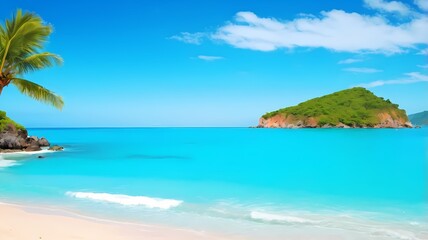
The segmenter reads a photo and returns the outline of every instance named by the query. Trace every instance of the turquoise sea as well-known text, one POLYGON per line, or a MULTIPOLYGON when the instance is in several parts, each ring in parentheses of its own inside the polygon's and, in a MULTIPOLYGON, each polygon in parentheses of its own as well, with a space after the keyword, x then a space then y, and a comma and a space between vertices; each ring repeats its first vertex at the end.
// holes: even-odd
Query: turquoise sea
POLYGON ((398 239, 409 240, 428 239, 428 128, 416 129, 295 129, 202 128, 88 128, 84 129, 30 129, 28 134, 47 137, 52 143, 64 146, 66 151, 51 153, 1 155, 0 163, 0 201, 28 205, 47 206, 99 218, 138 223, 159 224, 202 231, 222 233, 227 236, 241 236, 245 239, 316 239, 323 237, 327 239, 398 239))

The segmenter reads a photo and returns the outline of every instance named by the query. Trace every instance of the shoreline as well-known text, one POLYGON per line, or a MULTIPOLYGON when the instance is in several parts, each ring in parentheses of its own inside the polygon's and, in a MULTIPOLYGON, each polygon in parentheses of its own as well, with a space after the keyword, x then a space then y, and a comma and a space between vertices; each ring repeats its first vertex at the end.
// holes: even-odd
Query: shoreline
POLYGON ((0 151, 0 170, 4 169, 5 168, 21 164, 20 161, 22 160, 15 160, 14 157, 26 157, 34 155, 38 156, 38 158, 43 158, 43 154, 50 154, 55 152, 56 151, 49 150, 44 148, 44 149, 36 151, 22 151, 4 152, 0 151))
POLYGON ((238 239, 234 237, 223 237, 215 234, 189 229, 177 228, 166 226, 117 221, 87 216, 62 209, 52 208, 37 206, 22 205, 4 202, 0 202, 0 236, 4 237, 9 240, 46 239, 53 239, 72 240, 76 239, 87 240, 99 239, 108 240, 129 240, 146 239, 167 240, 171 239, 182 240, 197 240, 202 239, 215 240, 238 239))
MULTIPOLYGON (((81 213, 54 205, 42 205, 22 204, 3 199, 0 203, 0 237, 10 240, 26 240, 30 239, 45 240, 55 239, 68 240, 92 240, 96 239, 111 240, 198 240, 247 240, 251 239, 290 240, 295 239, 308 240, 312 239, 323 240, 336 240, 347 239, 352 240, 365 239, 407 239, 418 240, 425 239, 427 232, 415 232, 403 229, 394 230, 387 228, 383 224, 370 225, 364 232, 354 229, 330 226, 313 226, 317 221, 309 221, 299 216, 294 217, 258 212, 251 213, 256 219, 274 221, 286 220, 292 222, 287 226, 283 226, 287 229, 268 237, 257 236, 257 232, 244 232, 237 234, 223 234, 218 231, 206 231, 167 225, 116 220, 108 218, 93 217, 85 212, 81 213), (302 227, 303 223, 310 223, 302 227)), ((419 226, 419 222, 413 222, 412 226, 419 226)))
POLYGON ((0 156, 7 155, 20 155, 18 154, 25 155, 31 155, 38 154, 51 153, 56 152, 52 150, 48 150, 48 148, 42 148, 41 150, 33 151, 15 150, 9 150, 9 148, 6 152, 5 149, 0 150, 0 156))

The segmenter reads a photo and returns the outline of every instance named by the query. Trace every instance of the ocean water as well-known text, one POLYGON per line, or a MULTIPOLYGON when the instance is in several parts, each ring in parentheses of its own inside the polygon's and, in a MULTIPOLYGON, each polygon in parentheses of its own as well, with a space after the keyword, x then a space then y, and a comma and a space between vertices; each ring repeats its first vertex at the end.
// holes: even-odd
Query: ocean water
POLYGON ((394 239, 410 240, 428 239, 428 128, 416 129, 296 129, 204 128, 100 128, 96 129, 30 129, 30 135, 44 136, 52 142, 66 147, 62 153, 45 151, 35 154, 7 154, 0 157, 0 201, 28 205, 47 206, 99 218, 146 224, 158 224, 217 233, 227 236, 251 239, 394 239))

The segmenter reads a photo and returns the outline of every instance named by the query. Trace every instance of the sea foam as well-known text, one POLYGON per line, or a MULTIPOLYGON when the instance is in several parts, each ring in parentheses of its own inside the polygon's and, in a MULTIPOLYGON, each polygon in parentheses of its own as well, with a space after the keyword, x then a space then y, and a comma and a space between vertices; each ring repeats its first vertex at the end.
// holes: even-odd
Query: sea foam
POLYGON ((17 161, 4 159, 1 155, 0 157, 0 169, 3 168, 9 167, 12 166, 19 165, 19 163, 17 161))
POLYGON ((275 214, 267 213, 265 212, 253 211, 249 214, 252 219, 270 222, 277 222, 296 223, 300 224, 311 223, 315 223, 315 221, 303 218, 291 216, 275 214))
POLYGON ((327 215, 323 216, 321 215, 317 218, 323 217, 325 220, 315 220, 304 218, 286 215, 275 214, 258 211, 251 211, 250 217, 254 220, 277 224, 309 224, 317 227, 343 230, 347 231, 358 232, 376 237, 401 240, 420 240, 426 238, 420 238, 412 232, 408 230, 398 228, 393 225, 389 226, 382 223, 370 221, 365 222, 357 218, 351 218, 345 219, 327 215))
POLYGON ((67 192, 66 194, 69 196, 82 199, 88 199, 98 201, 113 203, 129 206, 138 206, 140 205, 149 208, 170 209, 170 208, 179 206, 183 201, 180 200, 170 199, 153 198, 144 196, 132 196, 120 194, 101 193, 85 192, 67 192))
POLYGON ((0 156, 4 155, 13 156, 30 155, 40 154, 47 153, 51 153, 56 152, 51 150, 45 149, 42 148, 42 150, 36 151, 31 151, 25 152, 27 151, 12 152, 0 153, 0 156))
POLYGON ((7 157, 7 158, 11 156, 15 156, 32 155, 42 154, 47 153, 52 153, 56 151, 49 150, 46 148, 42 148, 42 150, 36 151, 31 151, 27 152, 23 151, 17 152, 12 152, 0 153, 0 169, 17 165, 20 165, 20 163, 18 163, 18 161, 7 159, 6 160, 3 156, 7 157))

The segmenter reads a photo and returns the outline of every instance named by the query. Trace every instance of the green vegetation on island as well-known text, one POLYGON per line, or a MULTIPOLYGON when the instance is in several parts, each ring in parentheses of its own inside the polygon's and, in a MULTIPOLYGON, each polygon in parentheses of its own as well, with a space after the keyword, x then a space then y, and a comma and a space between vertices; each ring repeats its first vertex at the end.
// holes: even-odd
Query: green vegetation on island
POLYGON ((412 124, 419 125, 428 125, 428 111, 418 113, 409 115, 409 118, 412 123, 412 124))
MULTIPOLYGON (((336 126, 343 124, 352 127, 374 127, 386 121, 397 121, 404 123, 409 121, 405 111, 399 108, 399 105, 393 103, 389 100, 385 100, 384 98, 378 97, 366 89, 361 87, 353 88, 333 93, 325 96, 312 99, 294 106, 267 113, 263 115, 261 121, 271 118, 278 115, 290 123, 294 124, 298 122, 309 127, 336 126)), ((263 123, 260 127, 265 127, 263 123)))
POLYGON ((4 24, 0 24, 0 95, 5 87, 10 84, 15 86, 22 93, 34 99, 50 104, 59 109, 64 105, 62 98, 44 87, 28 80, 21 78, 26 74, 62 63, 62 58, 55 54, 41 51, 49 36, 52 32, 52 26, 48 25, 38 16, 32 13, 24 12, 18 10, 11 20, 6 20, 4 24))
POLYGON ((0 111, 0 132, 2 132, 7 129, 8 126, 10 125, 14 126, 17 130, 24 130, 25 128, 21 125, 13 121, 13 120, 6 116, 6 112, 2 111, 0 111))

